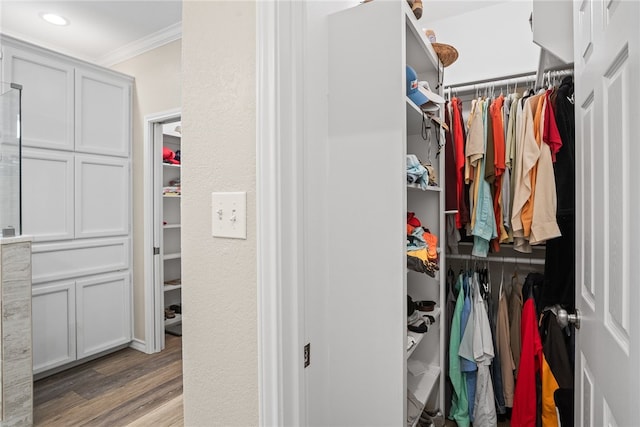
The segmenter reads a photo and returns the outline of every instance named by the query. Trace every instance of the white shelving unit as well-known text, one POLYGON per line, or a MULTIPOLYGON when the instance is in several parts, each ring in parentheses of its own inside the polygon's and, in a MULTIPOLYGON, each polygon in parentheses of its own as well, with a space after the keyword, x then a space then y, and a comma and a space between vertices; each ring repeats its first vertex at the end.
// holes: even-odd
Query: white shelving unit
MULTIPOLYGON (((161 252, 162 256, 162 270, 164 298, 164 309, 173 306, 181 306, 181 263, 182 259, 181 248, 181 194, 180 190, 181 164, 162 163, 162 216, 163 220, 161 252), (171 193, 165 194, 166 187, 170 187, 171 193)), ((175 152, 181 148, 181 134, 175 131, 176 123, 171 123, 163 126, 163 146, 168 148, 175 152)), ((170 333, 181 335, 181 323, 182 317, 181 313, 176 313, 174 318, 165 318, 165 330, 170 333)))
POLYGON ((412 392, 424 407, 444 409, 444 387, 445 333, 439 310, 445 304, 445 272, 444 155, 436 156, 439 141, 444 141, 444 133, 437 139, 438 126, 431 125, 431 151, 422 136, 423 122, 422 111, 406 97, 406 64, 417 72, 419 80, 427 80, 431 88, 443 94, 438 82, 444 72, 432 46, 405 0, 368 2, 331 15, 329 19, 329 110, 327 200, 328 209, 327 276, 328 344, 326 351, 331 356, 323 375, 334 392, 324 398, 335 424, 382 426, 407 424, 407 393, 412 392), (406 270, 406 215, 409 211, 415 213, 425 227, 438 237, 439 271, 434 277, 406 270), (435 300, 438 308, 431 315, 437 318, 427 333, 414 337, 418 342, 407 352, 407 294, 415 300, 435 300), (406 154, 414 154, 423 162, 431 162, 439 179, 438 185, 423 190, 406 182, 406 154), (358 171, 366 175, 366 185, 348 186, 358 171), (353 305, 375 311, 375 316, 362 317, 353 305), (413 375, 408 368, 425 367, 419 375, 413 375))

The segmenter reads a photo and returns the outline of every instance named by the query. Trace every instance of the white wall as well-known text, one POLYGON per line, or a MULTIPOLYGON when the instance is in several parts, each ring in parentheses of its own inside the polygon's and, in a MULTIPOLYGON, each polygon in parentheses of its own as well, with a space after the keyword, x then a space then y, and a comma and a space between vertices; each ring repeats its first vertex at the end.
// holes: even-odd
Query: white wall
MULTIPOLYGON (((424 28, 430 28, 435 31, 438 42, 452 45, 459 51, 459 58, 455 63, 445 69, 444 80, 446 85, 501 77, 524 72, 533 72, 537 71, 540 48, 533 43, 529 19, 532 9, 532 0, 512 0, 438 20, 429 21, 428 2, 425 8, 425 14, 421 20, 424 28)), ((476 1, 453 1, 457 7, 468 2, 471 9, 476 1)), ((443 3, 439 0, 431 0, 435 2, 443 3)))
POLYGON ((248 1, 184 1, 183 6, 183 73, 182 104, 183 156, 188 159, 189 167, 183 170, 182 180, 183 296, 183 354, 185 426, 256 426, 258 421, 257 287, 256 270, 256 84, 256 4, 248 1), (211 195, 212 191, 247 191, 247 240, 211 238, 211 195))
POLYGON ((133 303, 134 319, 134 338, 144 341, 149 337, 145 337, 144 264, 143 246, 144 242, 143 230, 145 221, 150 221, 152 218, 144 218, 144 116, 151 114, 181 107, 181 41, 179 40, 147 52, 110 68, 135 77, 133 99, 133 133, 132 156, 133 196, 133 281, 134 299, 133 303))

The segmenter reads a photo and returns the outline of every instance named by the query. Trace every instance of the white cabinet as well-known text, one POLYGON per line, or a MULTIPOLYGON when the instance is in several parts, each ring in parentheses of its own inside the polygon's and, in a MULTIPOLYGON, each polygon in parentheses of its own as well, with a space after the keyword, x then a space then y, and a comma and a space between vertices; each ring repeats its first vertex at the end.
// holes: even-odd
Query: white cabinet
POLYGON ((33 236, 33 318, 34 372, 40 373, 130 342, 132 333, 131 290, 132 195, 130 163, 132 78, 115 72, 1 35, 3 80, 23 85, 22 114, 24 154, 22 179, 23 187, 23 233, 33 236))
POLYGON ((74 239, 74 224, 75 220, 74 199, 74 156, 72 152, 50 150, 25 147, 23 151, 22 178, 22 197, 23 229, 26 234, 33 236, 38 242, 70 239, 74 239))
POLYGON ((327 288, 325 333, 329 356, 321 367, 330 394, 321 401, 329 425, 397 426, 406 425, 408 391, 416 396, 422 406, 444 407, 444 329, 439 317, 411 352, 407 353, 407 294, 415 300, 432 300, 438 303, 437 314, 444 303, 445 275, 438 273, 435 278, 407 270, 406 241, 406 213, 415 212, 425 226, 439 238, 440 271, 444 270, 444 178, 443 155, 436 159, 437 143, 435 132, 432 136, 431 160, 439 178, 439 187, 424 191, 407 187, 406 154, 416 154, 422 161, 427 161, 428 145, 421 137, 422 113, 406 96, 406 65, 414 67, 420 80, 427 80, 433 90, 440 90, 437 85, 442 72, 441 64, 406 1, 371 1, 331 15, 329 19, 329 122, 327 170, 327 231, 327 288), (422 374, 413 376, 408 369, 417 370, 422 374))
POLYGON ((86 357, 129 342, 131 338, 130 282, 128 273, 113 273, 76 281, 76 309, 78 325, 77 348, 78 358, 86 357))
POLYGON ((71 281, 63 281, 34 286, 32 292, 33 351, 33 365, 34 373, 42 372, 72 362, 76 359, 76 329, 75 306, 75 283, 71 281))
POLYGON ((129 144, 131 128, 130 117, 130 84, 119 78, 113 78, 104 74, 84 69, 77 69, 75 75, 76 88, 75 95, 75 117, 76 151, 90 153, 128 157, 130 148, 129 144))
POLYGON ((64 150, 74 150, 74 129, 73 125, 74 107, 74 66, 67 61, 48 55, 21 48, 21 44, 14 46, 8 45, 3 37, 2 59, 3 69, 3 81, 18 83, 23 86, 21 120, 22 118, 22 142, 24 146, 64 150))
POLYGON ((128 159, 103 156, 76 155, 75 160, 75 218, 75 238, 127 235, 130 231, 130 175, 128 159))

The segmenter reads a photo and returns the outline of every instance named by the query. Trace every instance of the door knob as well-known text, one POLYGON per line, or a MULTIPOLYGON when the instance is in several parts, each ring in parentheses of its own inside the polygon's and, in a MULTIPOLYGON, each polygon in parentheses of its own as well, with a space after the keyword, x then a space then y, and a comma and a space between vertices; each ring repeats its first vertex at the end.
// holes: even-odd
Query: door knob
POLYGON ((575 314, 569 314, 565 309, 558 307, 557 310, 557 321, 561 328, 568 326, 568 324, 573 324, 576 329, 580 329, 580 321, 581 319, 580 312, 577 308, 575 314))

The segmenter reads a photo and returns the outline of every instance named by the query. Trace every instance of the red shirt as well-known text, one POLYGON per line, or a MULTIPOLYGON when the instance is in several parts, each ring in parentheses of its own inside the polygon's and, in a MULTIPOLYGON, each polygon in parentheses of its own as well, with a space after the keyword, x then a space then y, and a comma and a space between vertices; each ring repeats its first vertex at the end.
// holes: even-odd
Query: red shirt
POLYGON ((562 142, 557 125, 552 104, 549 98, 553 91, 552 88, 545 93, 546 104, 544 118, 543 141, 548 144, 551 150, 552 161, 555 163, 556 159, 556 155, 562 146, 562 142))
POLYGON ((540 372, 542 360, 542 346, 539 333, 534 298, 528 298, 524 304, 522 311, 521 328, 521 339, 522 347, 515 389, 513 407, 511 422, 511 426, 516 427, 536 427, 537 402, 536 387, 536 372, 540 372))

